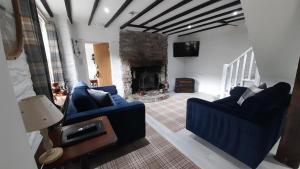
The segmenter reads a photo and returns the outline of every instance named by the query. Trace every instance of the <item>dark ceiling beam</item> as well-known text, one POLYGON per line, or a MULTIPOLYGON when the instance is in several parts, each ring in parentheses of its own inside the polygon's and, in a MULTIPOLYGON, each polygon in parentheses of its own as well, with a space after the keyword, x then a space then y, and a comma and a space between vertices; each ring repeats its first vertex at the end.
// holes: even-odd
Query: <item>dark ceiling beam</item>
POLYGON ((53 13, 48 4, 46 0, 41 0, 41 2, 46 10, 50 17, 53 17, 53 13))
POLYGON ((169 8, 161 13, 150 19, 146 21, 141 24, 143 26, 163 16, 182 6, 192 1, 193 0, 182 0, 182 1, 169 8))
MULTIPOLYGON (((208 1, 203 3, 186 11, 178 14, 174 16, 160 22, 150 27, 157 27, 161 25, 165 24, 179 18, 189 14, 196 11, 211 5, 215 3, 221 1, 219 0, 210 0, 208 1)), ((151 29, 147 29, 143 31, 145 32, 151 29)))
POLYGON ((192 32, 191 32, 184 34, 179 35, 179 37, 190 35, 192 34, 201 32, 217 28, 229 25, 229 23, 238 21, 246 19, 243 17, 242 18, 234 19, 235 20, 226 21, 226 24, 217 25, 217 26, 210 27, 203 29, 192 32))
MULTIPOLYGON (((238 18, 244 15, 242 13, 235 16, 232 16, 224 18, 210 22, 203 24, 195 26, 191 28, 188 28, 184 29, 174 32, 173 32, 167 35, 171 35, 187 31, 195 29, 209 25, 217 23, 221 23, 225 24, 224 21, 232 19, 238 18)), ((226 23, 228 23, 227 21, 226 23)))
MULTIPOLYGON (((237 0, 232 2, 221 6, 205 12, 199 14, 189 18, 179 21, 169 25, 163 27, 158 30, 161 31, 178 25, 195 19, 211 14, 228 8, 238 5, 240 5, 240 0, 237 0)), ((152 32, 155 33, 159 31, 154 31, 156 32, 152 32)))
POLYGON ((127 7, 133 0, 126 0, 118 10, 109 21, 105 24, 105 28, 106 28, 120 15, 127 7))
POLYGON ((237 8, 239 9, 235 9, 233 10, 227 11, 223 13, 218 14, 210 17, 195 21, 195 22, 190 23, 177 27, 176 27, 172 29, 170 29, 166 31, 162 32, 164 34, 175 31, 180 29, 185 28, 191 25, 191 26, 207 21, 221 17, 231 14, 236 11, 242 11, 242 8, 237 8))
POLYGON ((93 19, 94 15, 99 4, 100 0, 95 0, 94 3, 91 13, 88 23, 88 25, 91 25, 91 23, 93 19))
POLYGON ((157 0, 155 1, 142 11, 130 20, 121 26, 120 29, 123 29, 133 22, 137 19, 142 16, 149 11, 155 7, 163 1, 164 0, 157 0))
MULTIPOLYGON (((132 27, 139 28, 148 29, 149 27, 141 25, 129 24, 128 27, 132 27)), ((155 28, 154 27, 154 29, 155 29, 155 28)))
POLYGON ((71 0, 63 0, 65 1, 65 5, 67 13, 67 15, 71 24, 73 23, 72 16, 71 4, 71 0))

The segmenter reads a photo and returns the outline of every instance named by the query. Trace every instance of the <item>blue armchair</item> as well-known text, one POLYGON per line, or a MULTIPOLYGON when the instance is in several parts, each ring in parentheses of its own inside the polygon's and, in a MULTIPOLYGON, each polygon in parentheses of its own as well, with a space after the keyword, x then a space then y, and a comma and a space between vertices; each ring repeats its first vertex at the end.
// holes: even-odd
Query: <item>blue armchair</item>
POLYGON ((221 149, 252 168, 256 168, 263 160, 274 145, 278 140, 280 136, 281 126, 290 98, 290 85, 286 83, 279 83, 274 86, 267 89, 247 99, 241 106, 237 104, 238 99, 244 92, 247 89, 243 87, 236 87, 230 92, 231 96, 217 101, 211 102, 195 98, 188 99, 187 104, 187 119, 186 128, 195 134, 221 149))
POLYGON ((124 143, 136 140, 145 137, 145 105, 141 102, 128 102, 119 95, 115 86, 107 86, 97 87, 91 88, 97 90, 102 90, 110 93, 113 99, 114 105, 106 107, 98 108, 94 102, 90 97, 87 91, 88 87, 84 82, 78 82, 73 88, 67 104, 68 104, 67 109, 65 112, 64 125, 68 125, 104 115, 108 117, 113 128, 118 138, 118 143, 124 143), (90 106, 89 110, 79 112, 74 103, 74 97, 80 97, 80 98, 85 106, 90 106))

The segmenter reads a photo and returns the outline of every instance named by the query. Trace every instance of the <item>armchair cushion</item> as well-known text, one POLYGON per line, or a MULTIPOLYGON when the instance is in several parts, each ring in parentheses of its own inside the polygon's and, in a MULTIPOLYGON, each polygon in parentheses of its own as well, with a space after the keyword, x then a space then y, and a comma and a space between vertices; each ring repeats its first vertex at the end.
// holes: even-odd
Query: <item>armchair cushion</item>
POLYGON ((117 89, 115 85, 110 85, 112 86, 106 86, 94 87, 91 89, 106 91, 104 92, 108 92, 112 95, 117 95, 118 93, 117 89))
POLYGON ((86 91, 86 89, 76 89, 76 90, 72 95, 72 100, 76 109, 77 109, 77 112, 81 112, 89 110, 98 108, 98 107, 94 100, 90 97, 86 91))
POLYGON ((237 98, 240 98, 242 95, 247 89, 248 88, 244 87, 236 86, 238 87, 234 87, 230 92, 230 95, 237 98))
POLYGON ((115 105, 119 105, 128 104, 128 102, 123 98, 119 95, 112 95, 112 98, 115 104, 115 105))
POLYGON ((110 93, 102 91, 102 90, 87 89, 88 94, 89 94, 96 103, 100 109, 102 107, 112 106, 114 105, 112 99, 110 95, 110 93))
POLYGON ((283 107, 287 106, 287 102, 289 102, 289 93, 291 88, 289 84, 287 83, 281 82, 271 87, 266 89, 259 93, 258 93, 251 97, 245 100, 243 104, 241 106, 243 113, 245 113, 249 118, 250 119, 267 119, 274 115, 272 110, 277 108, 279 107, 283 107))

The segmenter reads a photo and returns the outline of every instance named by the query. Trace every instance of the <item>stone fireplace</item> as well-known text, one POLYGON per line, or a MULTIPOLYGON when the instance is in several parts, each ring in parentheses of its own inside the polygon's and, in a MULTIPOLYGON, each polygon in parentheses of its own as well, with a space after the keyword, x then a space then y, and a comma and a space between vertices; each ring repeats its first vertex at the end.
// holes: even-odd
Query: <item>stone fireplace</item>
POLYGON ((147 33, 143 32, 127 31, 120 31, 120 53, 122 65, 122 77, 124 89, 124 93, 126 98, 131 95, 142 91, 159 90, 163 85, 166 81, 167 77, 167 36, 159 34, 147 33))
POLYGON ((160 66, 149 66, 145 67, 131 67, 132 81, 131 89, 133 94, 138 92, 141 91, 158 90, 162 88, 161 74, 162 70, 161 71, 162 67, 160 66))

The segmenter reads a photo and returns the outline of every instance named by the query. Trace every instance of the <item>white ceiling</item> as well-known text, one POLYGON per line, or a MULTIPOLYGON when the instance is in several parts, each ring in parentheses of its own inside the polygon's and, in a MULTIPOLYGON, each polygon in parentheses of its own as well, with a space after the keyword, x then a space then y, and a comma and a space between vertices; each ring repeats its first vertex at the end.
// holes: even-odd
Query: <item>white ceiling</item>
MULTIPOLYGON (((126 0, 100 0, 100 2, 91 25, 104 26, 121 6, 126 0), (109 9, 110 13, 105 13, 104 10, 105 7, 109 9)), ((88 24, 88 22, 94 2, 94 0, 71 0, 72 8, 72 17, 74 23, 83 24, 88 24)), ((119 27, 123 24, 130 20, 133 16, 129 14, 131 11, 140 12, 156 0, 133 0, 133 1, 110 26, 114 27, 115 26, 119 27)), ((172 6, 183 0, 165 0, 131 24, 140 24, 162 12, 172 6)), ((194 7, 209 0, 194 0, 188 3, 181 7, 161 17, 145 26, 151 26, 157 23, 194 7)), ((67 14, 64 2, 63 0, 47 0, 48 3, 54 15, 61 17, 67 17, 67 14)), ((195 15, 231 2, 236 0, 223 0, 200 10, 196 11, 185 16, 172 21, 164 25, 159 26, 159 28, 190 17, 195 15)), ((233 9, 241 8, 241 4, 203 17, 204 18, 233 9)), ((40 1, 41 0, 36 0, 37 5, 41 11, 45 14, 47 13, 40 1)), ((139 31, 144 29, 134 28, 128 28, 126 29, 135 30, 139 31)), ((183 24, 186 24, 195 21, 195 19, 191 21, 183 24)), ((207 22, 211 22, 211 20, 207 22)), ((206 27, 202 27, 202 29, 206 27)))

